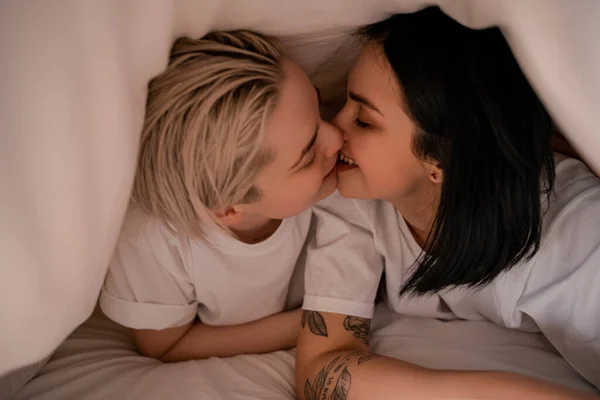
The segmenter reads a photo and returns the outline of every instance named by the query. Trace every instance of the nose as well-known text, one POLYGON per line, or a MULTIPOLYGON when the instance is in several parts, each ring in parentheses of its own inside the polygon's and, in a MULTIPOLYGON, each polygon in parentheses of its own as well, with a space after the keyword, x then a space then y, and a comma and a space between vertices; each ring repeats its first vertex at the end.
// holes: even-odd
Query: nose
POLYGON ((343 110, 340 110, 333 118, 330 123, 339 129, 341 129, 340 122, 340 117, 342 113, 343 110))
POLYGON ((337 156, 338 151, 340 150, 343 144, 343 140, 341 132, 338 128, 333 125, 324 122, 327 133, 328 142, 326 143, 324 156, 328 158, 337 156))
POLYGON ((348 140, 347 133, 346 129, 344 129, 344 123, 343 125, 345 111, 347 107, 345 105, 334 117, 331 122, 332 125, 341 132, 342 136, 342 138, 344 142, 348 140))

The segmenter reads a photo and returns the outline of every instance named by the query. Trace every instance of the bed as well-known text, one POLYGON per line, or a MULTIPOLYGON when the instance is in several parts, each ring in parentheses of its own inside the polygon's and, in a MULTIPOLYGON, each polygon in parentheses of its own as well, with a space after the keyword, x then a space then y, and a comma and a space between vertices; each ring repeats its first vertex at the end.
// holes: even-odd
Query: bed
MULTIPOLYGON (((294 350, 277 352, 263 355, 245 355, 222 359, 212 359, 172 364, 163 364, 153 359, 139 356, 135 351, 131 337, 126 329, 109 320, 97 308, 92 317, 81 326, 61 345, 38 375, 16 394, 13 400, 100 399, 121 399, 144 400, 161 399, 294 400, 294 350)), ((412 317, 400 317, 381 305, 377 311, 371 342, 376 352, 434 368, 463 369, 482 369, 512 371, 559 383, 592 393, 596 390, 574 371, 540 334, 509 330, 489 322, 445 321, 412 317)))
MULTIPOLYGON (((593 0, 497 0, 493 2, 481 0, 327 0, 280 1, 272 0, 108 0, 95 2, 27 0, 0 3, 0 173, 0 377, 0 396, 18 391, 35 373, 40 373, 16 398, 163 398, 167 393, 174 398, 284 398, 292 395, 290 383, 293 354, 286 352, 269 355, 164 365, 135 355, 125 333, 95 313, 90 319, 126 208, 133 178, 138 136, 143 117, 146 82, 165 67, 171 42, 181 35, 198 37, 213 29, 253 28, 280 37, 291 54, 319 86, 330 112, 339 104, 346 75, 358 48, 349 33, 359 25, 382 19, 394 12, 411 12, 430 4, 438 4, 451 16, 470 27, 501 26, 520 64, 570 142, 596 172, 600 172, 600 113, 600 47, 596 39, 600 36, 600 2, 593 0), (57 349, 49 363, 41 362, 57 349), (217 397, 223 388, 229 395, 217 397), (276 389, 262 387, 270 382, 276 389)), ((527 358, 506 350, 500 340, 463 355, 461 344, 435 337, 425 340, 423 354, 405 343, 411 338, 435 331, 437 321, 414 321, 408 325, 392 320, 378 332, 387 339, 376 342, 382 351, 430 366, 492 368, 504 363, 507 370, 527 369, 527 358), (450 357, 432 357, 437 342, 450 346, 438 350, 450 356, 452 346, 462 351, 450 357), (405 325, 419 327, 419 331, 407 332, 405 325)), ((574 379, 570 370, 545 349, 543 339, 522 336, 525 346, 557 368, 540 374, 584 388, 585 384, 574 379)), ((485 336, 495 337, 491 327, 473 326, 485 336)))

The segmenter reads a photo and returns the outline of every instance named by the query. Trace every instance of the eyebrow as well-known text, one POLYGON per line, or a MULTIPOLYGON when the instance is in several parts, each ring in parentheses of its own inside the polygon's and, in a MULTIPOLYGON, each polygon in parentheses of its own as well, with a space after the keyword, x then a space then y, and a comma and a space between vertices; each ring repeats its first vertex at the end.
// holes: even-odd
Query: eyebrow
POLYGON ((299 158, 289 170, 293 170, 297 168, 298 166, 309 152, 311 151, 314 146, 316 142, 317 137, 320 125, 320 121, 318 121, 313 135, 310 140, 307 144, 303 149, 301 154, 299 158))
POLYGON ((370 101, 354 92, 349 92, 348 97, 354 101, 368 108, 369 108, 383 116, 383 115, 370 101))

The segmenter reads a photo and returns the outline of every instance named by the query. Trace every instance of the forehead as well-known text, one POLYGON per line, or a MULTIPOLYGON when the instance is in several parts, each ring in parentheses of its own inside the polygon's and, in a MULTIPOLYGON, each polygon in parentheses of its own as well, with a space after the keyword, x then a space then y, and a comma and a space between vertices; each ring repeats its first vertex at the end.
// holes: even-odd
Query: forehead
POLYGON ((317 95, 314 87, 304 72, 294 63, 288 59, 284 59, 282 63, 285 74, 281 84, 280 95, 276 106, 266 126, 264 141, 265 145, 274 155, 274 163, 280 163, 284 162, 291 165, 299 157, 302 150, 314 133, 315 127, 319 120, 319 115, 317 95))
POLYGON ((394 74, 380 46, 372 42, 367 42, 362 49, 355 65, 351 71, 348 80, 348 89, 356 92, 372 101, 381 111, 392 99, 397 100, 391 103, 397 103, 399 92, 399 87, 394 74))

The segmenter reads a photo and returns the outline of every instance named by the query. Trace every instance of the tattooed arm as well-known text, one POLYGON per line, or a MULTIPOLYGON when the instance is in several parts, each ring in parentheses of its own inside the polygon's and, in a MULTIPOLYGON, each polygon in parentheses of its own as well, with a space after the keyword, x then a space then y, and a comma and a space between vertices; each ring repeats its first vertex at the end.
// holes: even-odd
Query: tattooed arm
POLYGON ((534 400, 595 399, 590 395, 582 394, 556 385, 508 373, 495 372, 445 371, 428 369, 395 359, 374 355, 369 352, 368 341, 370 323, 369 319, 324 312, 304 311, 302 318, 302 328, 298 342, 296 364, 296 390, 300 400, 396 400, 400 398, 443 399, 453 398, 472 399, 506 399, 525 398, 534 400))

